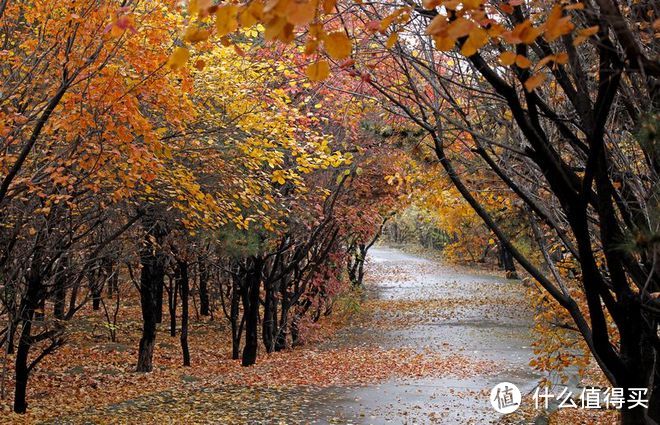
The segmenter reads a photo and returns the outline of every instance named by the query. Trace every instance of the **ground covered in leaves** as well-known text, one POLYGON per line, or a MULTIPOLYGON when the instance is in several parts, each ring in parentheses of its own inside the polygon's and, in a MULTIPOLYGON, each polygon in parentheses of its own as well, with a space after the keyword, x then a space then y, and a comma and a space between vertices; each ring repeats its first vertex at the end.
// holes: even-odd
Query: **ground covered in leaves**
MULTIPOLYGON (((101 314, 87 311, 70 326, 68 343, 39 366, 32 376, 29 389, 29 414, 19 416, 11 413, 11 393, 2 401, 0 423, 347 423, 361 424, 410 423, 491 423, 502 419, 491 410, 487 397, 492 384, 510 379, 528 392, 540 378, 530 369, 530 315, 517 284, 495 277, 471 273, 392 250, 376 249, 370 261, 367 290, 337 304, 336 314, 324 318, 303 346, 270 355, 261 352, 256 366, 245 368, 230 358, 230 332, 222 317, 193 321, 190 337, 192 367, 182 367, 178 337, 171 338, 164 325, 158 336, 153 372, 144 374, 134 372, 140 329, 138 302, 125 303, 117 342, 108 341, 101 314)), ((565 419, 554 414, 552 423, 571 423, 575 417, 565 419)), ((534 419, 538 411, 516 417, 534 419)))

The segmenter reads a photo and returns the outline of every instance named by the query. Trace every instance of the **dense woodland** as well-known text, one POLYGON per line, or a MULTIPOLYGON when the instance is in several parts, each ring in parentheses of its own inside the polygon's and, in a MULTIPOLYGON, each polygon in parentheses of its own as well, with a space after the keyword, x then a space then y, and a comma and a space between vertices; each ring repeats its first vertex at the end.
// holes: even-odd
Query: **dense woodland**
POLYGON ((660 145, 657 138, 660 73, 659 51, 660 22, 655 2, 606 0, 564 1, 405 0, 392 2, 253 0, 247 2, 111 0, 1 0, 0 5, 0 337, 2 364, 0 399, 13 398, 14 413, 28 411, 32 375, 81 333, 79 324, 91 316, 102 318, 103 339, 126 338, 129 319, 141 324, 133 370, 150 373, 157 365, 157 341, 168 333, 179 340, 181 365, 190 366, 198 347, 189 345, 190 328, 225 323, 233 357, 249 367, 271 352, 297 349, 350 296, 361 297, 367 253, 382 233, 397 244, 414 241, 455 261, 498 263, 510 278, 524 278, 532 287, 539 355, 532 365, 542 371, 561 371, 593 362, 613 387, 649 389, 650 408, 621 409, 621 424, 660 423, 660 184, 660 145))

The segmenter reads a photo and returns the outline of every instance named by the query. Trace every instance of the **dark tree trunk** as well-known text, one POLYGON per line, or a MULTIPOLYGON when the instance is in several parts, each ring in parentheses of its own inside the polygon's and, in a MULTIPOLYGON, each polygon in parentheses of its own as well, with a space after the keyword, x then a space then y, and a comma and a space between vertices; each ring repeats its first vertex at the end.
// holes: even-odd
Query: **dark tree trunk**
POLYGON ((206 263, 202 260, 200 260, 199 265, 199 287, 200 309, 200 314, 203 316, 209 316, 210 312, 209 305, 208 282, 209 277, 208 270, 206 263))
POLYGON ((60 264, 54 280, 53 296, 54 308, 53 312, 55 317, 60 320, 64 319, 65 315, 66 287, 68 279, 70 277, 68 268, 69 266, 68 261, 68 257, 64 256, 61 260, 60 264))
POLYGON ((28 358, 32 343, 31 328, 33 321, 35 310, 39 302, 39 298, 42 291, 42 280, 34 270, 27 279, 27 290, 24 298, 21 303, 21 308, 20 319, 21 329, 15 361, 15 383, 14 406, 14 412, 19 413, 25 413, 27 408, 27 402, 26 397, 28 380, 30 371, 28 363, 28 358))
POLYGON ((185 260, 179 260, 177 265, 178 269, 178 283, 177 285, 180 291, 181 295, 182 312, 181 313, 181 333, 180 338, 182 350, 183 362, 183 366, 190 366, 190 356, 188 344, 188 332, 189 310, 189 287, 188 264, 185 260))
POLYGON ((267 353, 273 352, 275 348, 275 342, 277 330, 277 290, 276 285, 271 282, 264 282, 265 290, 264 316, 262 324, 262 336, 264 345, 267 353))
POLYGON ((27 408, 26 394, 29 375, 28 360, 28 356, 31 346, 31 321, 33 312, 29 312, 26 315, 27 320, 23 321, 22 325, 22 329, 15 360, 15 381, 14 412, 19 413, 25 413, 27 408))
POLYGON ((109 266, 109 277, 107 293, 108 297, 112 298, 116 292, 120 289, 118 288, 119 276, 119 271, 115 269, 115 267, 110 261, 109 266))
POLYGON ((358 262, 357 266, 356 287, 363 287, 364 273, 364 266, 366 258, 368 247, 364 244, 359 244, 359 259, 355 260, 358 262))
POLYGON ((164 285, 164 270, 165 258, 161 251, 159 237, 163 235, 157 230, 158 223, 145 226, 148 230, 145 236, 144 246, 141 252, 141 259, 142 267, 140 281, 140 294, 143 323, 143 333, 140 341, 137 368, 137 372, 150 372, 153 368, 153 352, 155 344, 157 321, 158 317, 157 313, 159 305, 158 296, 164 285))
POLYGON ((252 257, 250 261, 251 263, 248 267, 245 276, 245 280, 243 283, 243 303, 245 319, 245 344, 242 356, 242 366, 248 366, 255 364, 257 355, 258 343, 259 302, 259 295, 262 271, 264 263, 262 259, 258 257, 252 257))
POLYGON ((35 311, 34 320, 37 321, 44 321, 45 319, 45 301, 46 303, 45 297, 40 297, 39 301, 38 302, 38 306, 36 310, 35 311))
POLYGON ((287 287, 287 280, 283 279, 280 285, 281 310, 279 328, 277 332, 275 344, 275 350, 280 351, 286 348, 286 340, 288 332, 288 321, 289 301, 287 287))
POLYGON ((92 266, 87 274, 88 278, 88 283, 92 297, 92 307, 94 311, 100 310, 101 292, 100 285, 101 277, 101 273, 94 270, 95 266, 92 266))
POLYGON ((232 359, 237 360, 240 356, 240 343, 243 324, 243 320, 240 315, 241 286, 238 277, 232 277, 232 290, 231 295, 230 318, 232 333, 232 359))
POLYGON ((175 279, 170 281, 168 295, 168 307, 170 318, 170 336, 176 336, 176 317, 177 297, 180 279, 179 274, 181 270, 177 269, 175 279))
POLYGON ((163 315, 163 305, 164 285, 164 277, 156 287, 156 323, 162 323, 163 315))

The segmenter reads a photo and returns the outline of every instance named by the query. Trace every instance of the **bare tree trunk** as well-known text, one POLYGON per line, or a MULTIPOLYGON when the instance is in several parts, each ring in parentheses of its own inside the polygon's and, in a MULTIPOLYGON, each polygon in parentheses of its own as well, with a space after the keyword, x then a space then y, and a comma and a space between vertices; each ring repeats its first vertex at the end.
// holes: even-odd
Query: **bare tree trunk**
POLYGON ((209 308, 208 280, 209 277, 207 265, 203 259, 199 263, 199 287, 200 309, 200 314, 203 316, 209 316, 210 313, 209 308))
POLYGON ((244 316, 240 317, 241 286, 238 277, 232 277, 232 291, 231 296, 230 317, 232 332, 232 359, 237 360, 240 356, 240 342, 244 320, 244 316))
POLYGON ((250 264, 247 269, 243 286, 243 303, 246 329, 245 330, 245 345, 242 356, 242 366, 248 366, 255 364, 257 355, 258 341, 259 303, 259 295, 262 271, 264 264, 264 260, 256 256, 251 258, 250 264))
POLYGON ((275 349, 275 342, 277 331, 277 289, 272 282, 264 282, 265 290, 264 316, 262 324, 262 339, 267 353, 272 353, 275 349))
POLYGON ((27 408, 27 402, 26 397, 29 374, 28 357, 32 344, 32 338, 31 331, 34 315, 42 285, 41 279, 37 274, 36 270, 32 270, 27 279, 27 290, 24 298, 21 304, 21 314, 20 318, 21 330, 15 361, 15 381, 14 408, 14 412, 19 413, 25 413, 27 408))
POLYGON ((159 236, 164 236, 157 228, 158 223, 151 223, 145 220, 150 225, 144 226, 149 229, 145 235, 144 246, 141 252, 141 259, 142 267, 140 281, 140 293, 143 322, 143 333, 140 341, 137 366, 137 372, 150 372, 153 368, 153 352, 155 343, 158 318, 157 311, 159 306, 158 299, 160 293, 162 301, 162 288, 164 284, 164 271, 165 259, 160 246, 159 236))
POLYGON ((175 278, 173 281, 170 277, 168 296, 168 307, 170 318, 170 336, 176 336, 176 315, 177 299, 177 295, 179 288, 180 277, 179 274, 181 270, 177 269, 175 278))
POLYGON ((179 289, 181 294, 182 311, 181 324, 181 333, 180 338, 182 350, 183 362, 183 366, 190 366, 190 356, 188 342, 188 332, 189 310, 189 287, 188 264, 186 260, 178 260, 177 262, 178 274, 178 284, 176 285, 179 289))

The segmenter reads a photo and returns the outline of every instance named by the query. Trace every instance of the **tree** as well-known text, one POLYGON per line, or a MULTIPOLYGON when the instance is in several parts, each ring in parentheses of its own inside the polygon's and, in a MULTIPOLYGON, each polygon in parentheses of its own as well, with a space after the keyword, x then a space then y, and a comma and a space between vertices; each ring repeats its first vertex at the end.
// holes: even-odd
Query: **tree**
MULTIPOLYGON (((404 115, 426 131, 435 154, 454 186, 512 255, 570 315, 604 373, 614 386, 649 389, 653 406, 659 406, 657 354, 659 347, 657 310, 658 272, 654 259, 657 255, 657 187, 658 160, 653 138, 637 139, 635 133, 655 126, 658 103, 657 84, 660 68, 653 45, 655 12, 652 7, 622 8, 609 0, 563 5, 534 2, 513 4, 478 1, 460 2, 436 0, 383 5, 326 2, 322 4, 279 1, 264 5, 256 0, 241 8, 230 4, 214 9, 221 35, 229 34, 240 24, 265 23, 268 38, 289 42, 295 38, 295 27, 311 24, 306 36, 308 53, 318 52, 322 43, 331 59, 342 60, 354 54, 346 67, 352 68, 386 100, 387 108, 404 115), (547 278, 513 243, 485 206, 474 196, 448 146, 456 140, 468 147, 500 182, 559 240, 579 264, 587 307, 580 307, 557 274, 547 278), (326 31, 320 17, 338 14, 344 31, 326 31), (371 43, 357 43, 365 48, 354 52, 351 37, 380 41, 384 49, 374 53, 371 43), (620 341, 613 346, 608 322, 615 326, 620 341), (501 121, 501 115, 509 116, 512 126, 501 121), (653 108, 649 116, 642 104, 653 108), (535 183, 544 182, 542 191, 535 183)), ((660 415, 655 407, 648 412, 641 408, 622 410, 622 423, 653 423, 660 415)), ((329 74, 329 63, 321 58, 307 67, 307 75, 313 80, 324 80, 329 74)))

